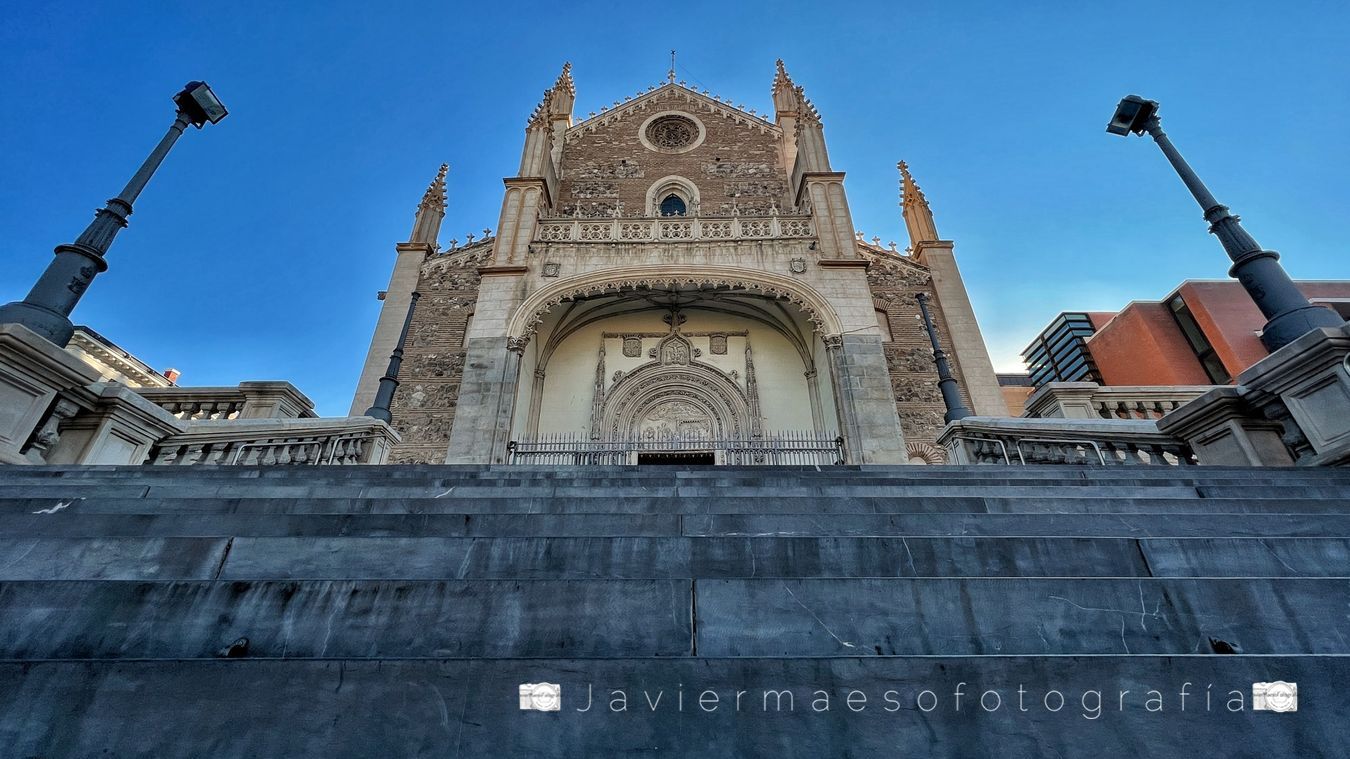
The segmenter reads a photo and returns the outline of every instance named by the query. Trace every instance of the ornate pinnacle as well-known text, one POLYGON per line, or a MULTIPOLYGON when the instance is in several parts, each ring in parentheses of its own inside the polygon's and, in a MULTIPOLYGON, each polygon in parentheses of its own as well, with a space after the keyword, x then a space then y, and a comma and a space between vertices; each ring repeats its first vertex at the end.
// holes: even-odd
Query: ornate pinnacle
POLYGON ((929 203, 910 173, 907 163, 900 161, 897 165, 901 175, 901 207, 907 230, 912 245, 940 239, 937 232, 929 203))
POLYGON ((575 86, 571 71, 571 62, 564 62, 561 73, 555 83, 555 88, 560 89, 574 95, 575 93, 575 86))
POLYGON ((445 181, 449 168, 447 163, 442 163, 435 178, 430 183, 419 205, 419 209, 429 209, 434 208, 440 210, 446 207, 446 186, 445 181))
POLYGON ((782 58, 776 60, 776 73, 772 88, 772 94, 776 95, 785 89, 790 91, 794 89, 794 84, 790 76, 786 70, 782 58))
POLYGON ((908 208, 916 205, 929 206, 926 198, 921 189, 914 180, 906 162, 902 160, 896 164, 901 174, 901 207, 908 208))

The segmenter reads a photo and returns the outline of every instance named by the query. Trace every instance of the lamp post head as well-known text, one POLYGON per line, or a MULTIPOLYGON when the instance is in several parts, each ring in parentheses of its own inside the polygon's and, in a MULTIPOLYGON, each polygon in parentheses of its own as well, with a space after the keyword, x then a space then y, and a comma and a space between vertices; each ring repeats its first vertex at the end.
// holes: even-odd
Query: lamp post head
POLYGON ((1114 114, 1106 129, 1109 133, 1127 137, 1130 133, 1141 134, 1146 130, 1149 119, 1153 117, 1159 106, 1157 101, 1148 100, 1136 95, 1131 95, 1123 98, 1118 105, 1114 114))
POLYGON ((180 112, 186 115, 192 124, 200 129, 208 121, 213 124, 217 123, 229 113, 206 82, 192 81, 187 84, 181 92, 174 96, 174 100, 180 112))

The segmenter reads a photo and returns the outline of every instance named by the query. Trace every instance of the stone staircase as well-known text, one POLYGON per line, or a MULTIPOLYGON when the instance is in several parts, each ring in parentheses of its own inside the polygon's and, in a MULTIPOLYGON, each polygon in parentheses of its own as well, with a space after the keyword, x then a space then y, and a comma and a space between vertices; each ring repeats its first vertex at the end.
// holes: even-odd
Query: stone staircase
POLYGON ((1127 467, 542 468, 387 466, 383 467, 29 467, 0 469, 0 755, 7 756, 906 756, 1336 756, 1350 753, 1350 470, 1127 467), (1298 713, 1253 711, 1253 681, 1298 681, 1298 713), (561 712, 522 711, 518 685, 561 683, 561 712), (1242 711, 1229 711, 1233 690, 1243 692, 1242 711))

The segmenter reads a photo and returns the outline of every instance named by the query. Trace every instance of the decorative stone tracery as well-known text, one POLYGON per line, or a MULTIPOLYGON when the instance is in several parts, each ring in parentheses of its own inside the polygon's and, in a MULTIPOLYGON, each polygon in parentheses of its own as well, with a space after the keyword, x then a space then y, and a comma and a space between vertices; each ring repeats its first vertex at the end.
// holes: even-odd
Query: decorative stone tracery
POLYGON ((692 269, 672 271, 669 267, 630 267, 624 269, 565 279, 531 294, 512 317, 508 325, 508 334, 528 340, 532 339, 547 313, 564 302, 646 289, 731 290, 773 299, 784 300, 798 307, 817 333, 839 333, 839 319, 824 298, 803 283, 764 271, 727 269, 720 272, 702 273, 692 269), (655 270, 648 273, 642 270, 648 268, 655 270))
POLYGON ((655 359, 625 374, 616 372, 613 385, 607 389, 603 385, 605 352, 602 344, 598 359, 592 410, 591 437, 595 439, 626 440, 696 436, 725 439, 737 439, 760 432, 758 393, 753 378, 753 365, 749 345, 745 348, 749 379, 746 392, 741 390, 735 377, 697 360, 700 353, 679 330, 684 317, 676 311, 668 319, 672 329, 649 353, 655 359))

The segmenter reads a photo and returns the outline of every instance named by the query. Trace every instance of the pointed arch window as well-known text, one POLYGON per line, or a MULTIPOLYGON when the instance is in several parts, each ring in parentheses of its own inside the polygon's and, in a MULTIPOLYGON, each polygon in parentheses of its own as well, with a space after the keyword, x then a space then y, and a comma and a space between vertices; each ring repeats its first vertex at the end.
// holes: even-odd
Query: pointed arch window
POLYGON ((661 216, 683 216, 687 214, 687 207, 684 199, 675 193, 671 193, 662 200, 659 206, 659 212, 661 216))

